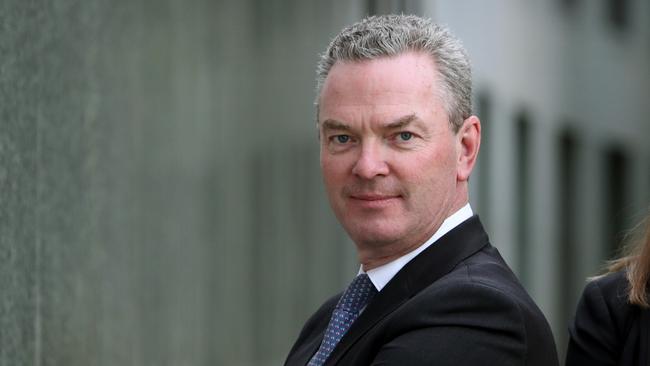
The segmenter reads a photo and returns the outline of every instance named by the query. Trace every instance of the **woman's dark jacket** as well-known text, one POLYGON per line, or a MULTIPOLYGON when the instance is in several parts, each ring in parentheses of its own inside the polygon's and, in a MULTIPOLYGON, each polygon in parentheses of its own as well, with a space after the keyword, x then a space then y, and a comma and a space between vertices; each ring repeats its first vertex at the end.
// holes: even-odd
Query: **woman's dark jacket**
POLYGON ((578 304, 574 321, 569 327, 570 339, 567 352, 566 366, 586 365, 591 366, 619 365, 624 366, 650 366, 649 354, 650 350, 650 309, 630 304, 628 300, 628 291, 629 285, 624 272, 615 272, 588 283, 578 304))

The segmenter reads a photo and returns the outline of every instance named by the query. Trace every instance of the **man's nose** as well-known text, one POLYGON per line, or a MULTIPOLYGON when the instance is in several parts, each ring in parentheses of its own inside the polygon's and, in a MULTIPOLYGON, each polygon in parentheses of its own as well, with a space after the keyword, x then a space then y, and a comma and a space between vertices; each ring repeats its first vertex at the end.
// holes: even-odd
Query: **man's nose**
POLYGON ((370 180, 378 176, 386 176, 389 172, 389 168, 379 143, 364 143, 360 151, 360 154, 353 168, 352 173, 360 177, 361 178, 370 180))

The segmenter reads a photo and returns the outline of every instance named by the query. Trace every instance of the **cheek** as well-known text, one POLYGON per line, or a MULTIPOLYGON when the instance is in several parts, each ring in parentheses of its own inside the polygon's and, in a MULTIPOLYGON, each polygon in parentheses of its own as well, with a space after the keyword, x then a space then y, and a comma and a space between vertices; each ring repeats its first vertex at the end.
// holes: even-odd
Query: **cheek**
POLYGON ((420 195, 429 195, 440 194, 454 186, 456 181, 455 164, 455 158, 453 152, 449 150, 438 150, 430 152, 415 159, 409 165, 403 165, 404 171, 410 172, 402 179, 406 184, 417 191, 420 195))
POLYGON ((335 159, 325 158, 321 158, 320 164, 322 176, 328 191, 335 187, 344 183, 345 173, 344 164, 343 164, 335 159))

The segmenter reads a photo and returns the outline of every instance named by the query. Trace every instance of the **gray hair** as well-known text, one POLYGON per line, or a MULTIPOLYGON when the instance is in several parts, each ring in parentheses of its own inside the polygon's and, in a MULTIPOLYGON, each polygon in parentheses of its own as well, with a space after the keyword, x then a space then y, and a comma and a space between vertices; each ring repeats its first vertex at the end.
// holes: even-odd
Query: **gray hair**
POLYGON ((317 106, 323 84, 331 69, 337 61, 358 61, 395 56, 411 51, 421 51, 431 56, 441 77, 441 84, 440 96, 445 105, 451 127, 454 132, 458 131, 464 120, 472 114, 471 95, 472 91, 470 62, 466 52, 459 40, 452 35, 445 27, 435 24, 430 20, 411 15, 383 15, 368 17, 343 29, 332 41, 320 59, 317 68, 317 106))

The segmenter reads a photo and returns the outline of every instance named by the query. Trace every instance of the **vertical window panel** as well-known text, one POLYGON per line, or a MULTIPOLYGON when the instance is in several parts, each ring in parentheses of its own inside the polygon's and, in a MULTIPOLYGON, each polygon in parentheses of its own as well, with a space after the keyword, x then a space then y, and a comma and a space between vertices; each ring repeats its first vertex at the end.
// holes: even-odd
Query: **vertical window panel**
POLYGON ((603 198, 604 200, 603 225, 601 226, 603 231, 602 235, 606 257, 611 258, 615 257, 619 252, 626 226, 625 215, 625 190, 627 186, 627 179, 629 167, 628 159, 622 149, 618 147, 610 147, 605 151, 604 160, 603 178, 604 186, 603 198))
MULTIPOLYGON (((577 153, 578 145, 574 132, 567 130, 560 134, 557 147, 557 189, 557 213, 556 213, 559 243, 558 247, 559 251, 558 255, 560 274, 558 305, 558 309, 561 324, 568 324, 570 315, 574 309, 577 296, 576 288, 580 288, 582 284, 577 284, 573 275, 575 264, 579 257, 578 246, 576 235, 577 225, 577 153)), ((562 348, 566 342, 564 333, 558 335, 562 348)))
POLYGON ((528 257, 529 253, 530 231, 530 196, 531 172, 529 168, 531 160, 530 133, 531 125, 529 117, 525 112, 520 112, 515 121, 516 139, 515 173, 516 181, 515 187, 516 191, 515 208, 515 223, 518 265, 518 274, 522 283, 526 286, 530 285, 528 269, 530 268, 528 257))

